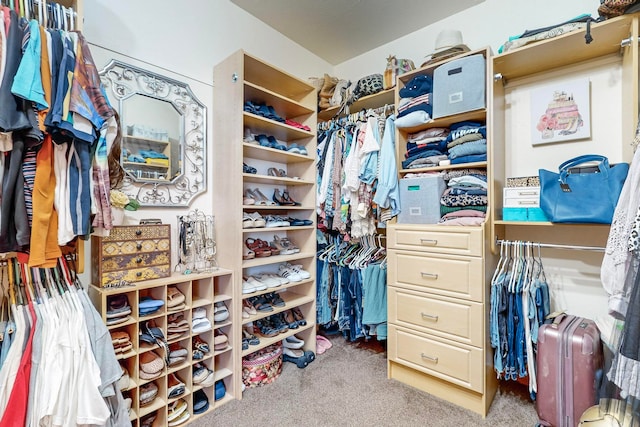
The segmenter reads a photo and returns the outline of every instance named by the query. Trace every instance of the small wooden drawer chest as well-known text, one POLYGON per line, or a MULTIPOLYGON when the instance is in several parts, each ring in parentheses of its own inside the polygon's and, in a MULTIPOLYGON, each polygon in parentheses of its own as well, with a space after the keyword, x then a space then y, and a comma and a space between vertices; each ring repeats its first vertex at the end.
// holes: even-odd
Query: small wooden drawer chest
POLYGON ((92 266, 92 283, 96 286, 104 287, 122 282, 135 282, 152 279, 168 277, 171 271, 171 234, 170 225, 166 224, 148 225, 116 226, 111 231, 110 236, 106 237, 92 236, 92 248, 91 252, 92 266))

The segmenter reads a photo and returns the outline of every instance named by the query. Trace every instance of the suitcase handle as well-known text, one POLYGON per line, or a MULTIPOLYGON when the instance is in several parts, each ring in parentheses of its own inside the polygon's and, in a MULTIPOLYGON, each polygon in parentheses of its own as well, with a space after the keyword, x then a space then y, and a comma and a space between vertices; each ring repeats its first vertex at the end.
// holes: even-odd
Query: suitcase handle
POLYGON ((547 319, 553 318, 553 321, 551 325, 552 327, 557 328, 562 321, 564 319, 568 316, 565 312, 561 312, 559 313, 555 312, 546 317, 548 318, 547 319))

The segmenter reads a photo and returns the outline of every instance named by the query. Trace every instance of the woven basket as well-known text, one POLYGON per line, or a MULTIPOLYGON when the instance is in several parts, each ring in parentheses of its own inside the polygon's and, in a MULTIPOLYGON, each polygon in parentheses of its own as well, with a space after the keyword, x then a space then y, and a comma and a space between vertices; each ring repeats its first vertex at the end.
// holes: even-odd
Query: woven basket
POLYGON ((280 374, 282 370, 283 354, 281 343, 276 343, 253 353, 243 358, 242 363, 242 380, 246 387, 250 388, 268 384, 274 381, 280 374))

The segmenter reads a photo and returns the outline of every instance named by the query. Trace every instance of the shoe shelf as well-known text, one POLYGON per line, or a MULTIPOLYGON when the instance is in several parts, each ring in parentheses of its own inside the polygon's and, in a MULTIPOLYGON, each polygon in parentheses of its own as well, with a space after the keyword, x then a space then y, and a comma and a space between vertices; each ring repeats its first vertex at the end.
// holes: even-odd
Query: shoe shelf
POLYGON ((309 225, 307 226, 297 226, 279 227, 275 227, 247 228, 243 228, 243 233, 266 232, 292 231, 302 230, 306 230, 315 229, 315 225, 309 225))
POLYGON ((315 328, 315 324, 309 324, 309 323, 305 326, 300 326, 295 329, 290 329, 273 337, 265 337, 258 334, 253 334, 260 339, 260 344, 256 345, 250 345, 248 349, 242 351, 242 356, 245 357, 261 349, 273 344, 281 341, 292 335, 303 335, 308 332, 315 328))
MULTIPOLYGON (((291 292, 284 292, 278 294, 284 301, 286 305, 279 307, 274 305, 272 311, 259 311, 254 315, 250 315, 250 317, 242 320, 243 325, 268 317, 272 315, 287 311, 293 308, 306 304, 315 300, 315 298, 298 294, 291 292)), ((308 324, 313 322, 308 322, 308 324)))
POLYGON ((290 164, 293 163, 313 163, 315 159, 309 155, 294 153, 269 147, 265 147, 254 143, 242 142, 244 157, 249 158, 273 162, 290 164))
POLYGON ((298 179, 287 177, 277 177, 262 175, 253 174, 249 174, 243 173, 243 178, 244 182, 248 182, 260 184, 267 184, 282 185, 295 186, 312 185, 316 184, 313 181, 298 179))
POLYGON ((291 210, 296 211, 315 210, 315 207, 307 206, 288 206, 266 205, 243 205, 242 209, 249 211, 253 211, 257 210, 262 211, 289 211, 291 210))
POLYGON ((273 255, 261 258, 255 258, 248 260, 243 260, 242 264, 242 268, 247 268, 267 265, 293 261, 306 258, 314 257, 316 253, 308 252, 310 253, 303 252, 289 255, 273 255))
POLYGON ((314 282, 314 279, 307 279, 297 282, 292 281, 288 283, 280 285, 276 287, 270 287, 264 290, 248 293, 243 293, 241 298, 245 299, 273 292, 276 292, 287 289, 292 288, 314 282))
POLYGON ((279 140, 290 141, 313 137, 314 133, 284 123, 275 121, 249 112, 243 112, 245 126, 251 128, 253 134, 262 134, 271 135, 279 140))
MULTIPOLYGON (((240 346, 231 342, 227 349, 217 352, 213 351, 214 330, 221 330, 231 339, 235 333, 235 328, 241 329, 240 322, 236 323, 232 321, 236 314, 233 302, 235 293, 233 271, 221 268, 211 273, 196 273, 187 275, 175 274, 169 277, 138 282, 131 286, 113 288, 89 287, 90 298, 106 324, 110 298, 125 295, 131 308, 129 319, 125 322, 107 327, 110 332, 126 331, 130 338, 132 349, 122 354, 116 354, 117 359, 128 372, 129 380, 123 390, 124 395, 132 400, 130 419, 134 426, 140 426, 142 417, 156 413, 161 425, 165 425, 169 411, 168 405, 179 399, 185 399, 191 414, 193 410, 193 391, 195 387, 192 380, 193 366, 200 361, 216 373, 216 380, 220 379, 225 382, 226 396, 218 401, 214 400, 214 385, 204 388, 211 404, 205 414, 225 403, 239 397, 240 393, 240 373, 240 346), (189 324, 189 330, 174 339, 167 340, 167 344, 178 343, 187 350, 186 360, 176 365, 164 367, 158 376, 152 379, 140 378, 142 357, 152 352, 164 359, 164 348, 156 344, 140 343, 139 336, 147 321, 153 321, 166 338, 168 334, 168 317, 181 312, 189 324), (196 333, 192 333, 191 324, 194 309, 205 308, 206 315, 212 324, 212 330, 196 333), (157 312, 146 316, 139 316, 139 302, 145 295, 164 301, 164 307, 157 312), (169 286, 177 288, 184 296, 184 307, 178 310, 166 309, 170 292, 166 291, 169 286), (212 350, 199 360, 192 358, 192 346, 197 336, 210 344, 212 350), (140 397, 144 386, 152 382, 158 387, 158 396, 148 405, 140 406, 140 397), (175 398, 168 398, 170 375, 176 375, 185 385, 185 393, 175 398), (230 315, 229 320, 215 323, 213 319, 214 303, 224 300, 230 315)), ((189 422, 197 418, 192 416, 189 422)))
POLYGON ((261 104, 270 105, 284 117, 296 117, 314 114, 315 110, 297 101, 282 95, 276 92, 255 84, 251 82, 245 81, 244 93, 246 98, 257 104, 261 104))

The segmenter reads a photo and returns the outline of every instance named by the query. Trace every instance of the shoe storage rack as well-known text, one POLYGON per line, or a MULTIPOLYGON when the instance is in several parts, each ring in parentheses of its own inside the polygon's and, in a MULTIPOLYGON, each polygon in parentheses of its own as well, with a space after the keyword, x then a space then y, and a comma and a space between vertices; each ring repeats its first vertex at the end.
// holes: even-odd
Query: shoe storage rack
MULTIPOLYGON (((214 191, 214 214, 218 223, 218 245, 225 249, 219 252, 219 262, 235 272, 234 321, 246 327, 267 322, 268 317, 297 308, 307 321, 305 325, 267 338, 254 329, 260 342, 241 352, 243 357, 294 334, 305 341, 305 350, 315 351, 316 275, 315 179, 316 117, 317 93, 311 85, 242 51, 238 51, 214 67, 213 152, 216 166, 213 170, 213 185, 221 191, 214 191), (242 278, 265 273, 277 274, 283 263, 296 265, 310 273, 310 278, 243 294, 242 278), (263 256, 251 255, 245 243, 254 244, 256 240, 271 242, 286 238, 300 252, 263 256), (242 317, 243 300, 276 293, 284 302, 284 306, 274 306, 272 311, 255 313, 247 318, 242 317), (252 227, 243 227, 243 218, 250 214, 255 218, 264 217, 264 223, 258 219, 252 227), (288 220, 289 224, 274 225, 274 218, 288 220), (283 195, 296 203, 283 204, 273 201, 283 201, 283 195)), ((240 348, 242 339, 242 328, 235 328, 234 345, 240 348)))
POLYGON ((175 274, 170 277, 139 282, 132 286, 105 288, 90 286, 89 294, 93 303, 102 316, 104 323, 109 320, 108 313, 116 307, 109 307, 110 301, 123 299, 114 297, 125 295, 131 310, 127 320, 108 327, 113 336, 129 335, 132 348, 125 352, 116 352, 118 359, 129 375, 129 385, 122 390, 125 397, 131 398, 130 418, 134 427, 140 427, 144 419, 154 413, 160 425, 169 425, 169 418, 177 403, 183 407, 182 398, 186 404, 190 422, 240 396, 239 361, 240 346, 232 342, 224 350, 215 351, 213 338, 221 332, 231 339, 238 328, 234 322, 236 310, 233 302, 234 290, 234 276, 231 270, 219 269, 211 273, 175 274), (179 314, 186 320, 189 330, 176 338, 167 340, 167 345, 178 344, 187 350, 187 356, 183 362, 170 366, 165 363, 159 376, 151 380, 141 379, 141 364, 150 358, 152 352, 164 359, 164 350, 157 344, 149 344, 139 339, 140 334, 146 331, 145 325, 149 322, 161 330, 165 339, 170 333, 168 327, 171 317, 179 314), (194 373, 199 362, 214 373, 215 381, 208 381, 205 387, 194 382, 194 373), (212 328, 199 334, 193 333, 191 329, 194 314, 206 312, 206 318, 211 322, 212 328), (159 310, 147 315, 139 315, 140 302, 148 297, 164 302, 159 310), (173 374, 185 384, 185 394, 168 399, 173 374), (140 401, 143 394, 148 390, 152 381, 158 389, 156 398, 149 404, 141 406, 140 401), (200 359, 194 359, 192 350, 199 341, 205 341, 211 350, 200 359), (200 406, 201 400, 195 397, 204 391, 209 403, 207 411, 194 415, 194 404, 200 406), (226 320, 215 323, 216 307, 224 303, 230 313, 226 320), (184 295, 184 303, 172 311, 170 301, 175 295, 174 288, 184 295), (223 381, 226 391, 223 397, 215 401, 215 382, 223 381))

